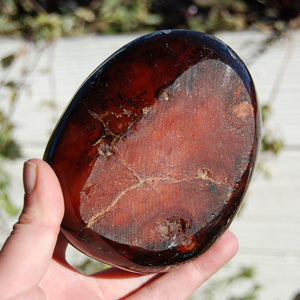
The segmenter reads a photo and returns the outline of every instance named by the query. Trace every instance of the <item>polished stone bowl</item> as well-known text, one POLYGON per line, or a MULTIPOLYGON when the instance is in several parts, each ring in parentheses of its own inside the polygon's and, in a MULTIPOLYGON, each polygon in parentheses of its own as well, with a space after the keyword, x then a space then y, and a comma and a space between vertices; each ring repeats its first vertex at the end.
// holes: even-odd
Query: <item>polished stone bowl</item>
POLYGON ((235 53, 226 45, 214 37, 198 32, 183 30, 165 30, 143 36, 126 45, 110 57, 91 74, 75 95, 50 138, 44 158, 53 167, 60 181, 65 200, 65 214, 62 224, 62 232, 75 247, 90 256, 111 265, 135 272, 162 272, 197 257, 207 250, 228 227, 237 212, 249 183, 258 149, 260 134, 260 115, 253 83, 247 68, 235 53))

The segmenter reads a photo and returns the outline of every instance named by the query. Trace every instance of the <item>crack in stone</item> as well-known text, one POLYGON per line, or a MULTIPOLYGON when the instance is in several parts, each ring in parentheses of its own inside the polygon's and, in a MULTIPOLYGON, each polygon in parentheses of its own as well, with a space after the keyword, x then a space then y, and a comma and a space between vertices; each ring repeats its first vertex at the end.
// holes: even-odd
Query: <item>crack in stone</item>
MULTIPOLYGON (((125 160, 121 158, 120 159, 120 153, 117 149, 116 151, 119 155, 119 157, 116 158, 135 176, 138 181, 139 179, 139 182, 143 181, 143 180, 137 173, 133 168, 129 167, 125 160)), ((161 198, 161 196, 159 192, 158 192, 154 186, 155 185, 151 185, 151 186, 153 190, 158 196, 159 197, 161 198)))
MULTIPOLYGON (((85 106, 84 105, 85 108, 92 117, 96 120, 101 123, 104 128, 106 134, 98 139, 92 146, 96 146, 100 144, 103 139, 108 137, 109 136, 113 137, 113 139, 111 143, 114 144, 119 140, 121 139, 122 135, 123 134, 116 134, 111 131, 106 125, 105 122, 101 116, 101 115, 85 106)), ((149 112, 145 113, 143 108, 143 114, 136 116, 136 118, 127 126, 125 131, 127 131, 131 129, 137 122, 140 119, 146 114, 149 112)), ((128 114, 124 113, 124 115, 128 116, 128 114)))
POLYGON ((104 129, 106 133, 106 135, 97 140, 93 145, 94 146, 96 146, 101 143, 101 142, 105 137, 109 136, 113 137, 113 141, 111 142, 113 143, 119 139, 120 137, 120 135, 118 135, 112 132, 106 125, 104 121, 100 115, 94 111, 85 106, 84 106, 85 108, 92 117, 103 125, 104 129))
POLYGON ((198 168, 197 174, 197 178, 210 181, 212 183, 220 185, 228 185, 225 183, 220 181, 213 178, 212 178, 210 170, 205 168, 200 168, 199 170, 198 168))
POLYGON ((220 184, 224 185, 224 184, 214 180, 214 179, 207 176, 203 176, 202 174, 197 174, 197 176, 193 177, 180 179, 176 179, 171 177, 152 177, 143 179, 138 176, 135 171, 128 167, 123 161, 119 159, 129 170, 131 170, 136 177, 139 181, 139 182, 127 188, 118 194, 118 196, 112 201, 110 205, 103 209, 99 212, 93 215, 89 220, 86 226, 86 228, 91 228, 97 221, 100 217, 108 212, 118 203, 121 198, 129 192, 140 187, 141 186, 146 183, 152 183, 152 187, 154 191, 155 191, 159 194, 157 190, 154 187, 154 183, 166 181, 169 184, 173 184, 191 181, 191 180, 200 179, 207 180, 213 183, 220 184))
POLYGON ((117 148, 116 150, 115 148, 115 152, 118 153, 118 157, 116 157, 118 161, 120 161, 124 166, 126 168, 135 176, 138 181, 141 181, 142 179, 137 173, 135 170, 128 166, 128 165, 125 160, 120 157, 120 153, 117 148))
POLYGON ((110 211, 119 201, 124 195, 132 190, 136 189, 143 185, 144 183, 156 181, 168 180, 171 178, 155 177, 149 177, 151 178, 143 179, 139 179, 139 181, 138 183, 131 186, 119 193, 119 195, 113 200, 109 206, 103 209, 102 210, 91 217, 87 225, 86 224, 86 228, 88 228, 92 227, 95 222, 103 215, 110 211))
POLYGON ((132 190, 137 188, 143 184, 140 182, 137 184, 133 185, 130 187, 122 191, 112 202, 109 206, 103 209, 99 212, 93 215, 86 226, 86 228, 91 228, 96 221, 103 215, 110 211, 119 201, 121 197, 122 197, 127 193, 132 190))

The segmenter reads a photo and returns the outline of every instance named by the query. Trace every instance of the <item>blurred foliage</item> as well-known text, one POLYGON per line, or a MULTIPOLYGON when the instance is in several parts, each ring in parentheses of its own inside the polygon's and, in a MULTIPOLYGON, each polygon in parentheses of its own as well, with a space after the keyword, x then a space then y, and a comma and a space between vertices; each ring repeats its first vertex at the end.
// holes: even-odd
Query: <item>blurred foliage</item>
POLYGON ((4 207, 6 212, 10 215, 15 216, 18 212, 17 208, 12 203, 9 196, 10 177, 8 173, 5 169, 5 160, 14 160, 22 157, 21 147, 15 139, 14 136, 14 125, 11 117, 18 99, 29 87, 27 82, 31 74, 35 69, 43 52, 49 45, 49 41, 45 40, 38 43, 28 43, 26 42, 19 47, 15 52, 11 52, 0 58, 0 141, 0 211, 4 207))
POLYGON ((12 203, 7 192, 9 187, 10 182, 10 178, 8 174, 3 170, 3 160, 4 159, 0 158, 0 169, 1 167, 0 176, 0 210, 4 209, 5 212, 10 216, 16 216, 19 212, 19 211, 16 206, 12 203))
POLYGON ((169 0, 158 1, 152 0, 152 10, 161 16, 162 21, 159 25, 160 28, 173 27, 188 28, 205 32, 212 33, 217 31, 230 30, 243 30, 247 28, 277 30, 281 31, 288 27, 298 27, 300 21, 299 17, 300 5, 299 1, 281 0, 270 1, 266 0, 212 0, 186 0, 182 1, 176 0, 167 1, 169 0))
POLYGON ((300 5, 299 1, 283 0, 270 1, 266 0, 219 0, 137 0, 71 0, 67 1, 59 0, 0 0, 0 34, 4 35, 21 37, 35 41, 43 39, 52 39, 62 36, 71 36, 88 33, 113 33, 143 31, 171 28, 186 28, 211 33, 222 30, 242 30, 247 28, 266 29, 277 31, 282 31, 289 27, 300 27, 300 5))
POLYGON ((273 135, 272 131, 269 130, 264 126, 267 121, 271 115, 271 107, 268 105, 262 105, 261 107, 262 119, 262 123, 265 128, 265 131, 262 137, 261 146, 261 151, 264 152, 271 152, 275 154, 278 154, 283 147, 284 143, 282 139, 273 135))
POLYGON ((261 141, 260 158, 257 164, 257 169, 266 177, 271 177, 271 172, 268 165, 268 157, 276 155, 281 151, 284 146, 284 143, 281 137, 274 133, 274 131, 270 128, 268 126, 267 122, 270 117, 272 113, 270 105, 261 105, 262 125, 262 129, 263 127, 261 141))
POLYGON ((0 140, 0 157, 4 157, 12 160, 20 157, 21 154, 19 146, 15 141, 12 136, 12 131, 14 126, 12 125, 8 116, 4 115, 4 114, 1 110, 0 113, 0 133, 1 131, 0 140))
POLYGON ((0 12, 0 34, 11 36, 21 37, 35 41, 46 39, 54 39, 61 36, 71 36, 88 33, 110 33, 129 32, 141 30, 152 30, 160 21, 159 16, 149 12, 149 2, 145 0, 129 0, 125 1, 115 0, 91 1, 45 1, 25 0, 25 1, 11 0, 1 1, 0 12))
MULTIPOLYGON (((219 299, 222 293, 222 300, 253 300, 257 299, 257 294, 261 286, 254 280, 255 274, 255 268, 247 266, 242 266, 231 274, 219 279, 217 278, 213 280, 207 282, 205 286, 201 290, 201 299, 210 300, 219 299), (224 296, 225 293, 228 296, 224 296), (234 292, 235 295, 233 295, 233 290, 234 292)), ((191 300, 195 299, 192 296, 190 299, 191 300)), ((224 267, 226 270, 227 266, 224 267)))
POLYGON ((0 113, 0 209, 4 209, 6 213, 13 216, 17 214, 18 212, 17 208, 13 205, 9 198, 8 192, 9 182, 9 176, 4 169, 3 164, 6 158, 12 160, 20 157, 21 153, 19 145, 15 141, 12 136, 13 125, 11 124, 9 116, 5 115, 1 110, 0 113))
MULTIPOLYGON (((8 190, 10 181, 10 177, 4 168, 4 163, 6 159, 13 160, 18 158, 21 156, 21 152, 20 147, 17 143, 13 137, 13 132, 14 126, 11 121, 10 114, 0 110, 0 210, 4 208, 5 211, 8 215, 15 216, 18 212, 17 208, 13 205, 9 198, 8 190)), ((12 81, 6 81, 0 79, 0 88, 4 88, 9 90, 9 96, 8 98, 9 102, 9 106, 11 106, 15 99, 16 95, 16 83, 12 81)), ((0 59, 0 72, 10 68, 13 63, 15 59, 15 54, 10 54, 0 59)))

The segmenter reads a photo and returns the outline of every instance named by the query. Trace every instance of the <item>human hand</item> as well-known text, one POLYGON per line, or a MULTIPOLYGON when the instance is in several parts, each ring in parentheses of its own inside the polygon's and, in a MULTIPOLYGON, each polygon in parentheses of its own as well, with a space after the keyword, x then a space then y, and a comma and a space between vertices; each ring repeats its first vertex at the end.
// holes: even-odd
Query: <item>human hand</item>
POLYGON ((18 222, 14 227, 13 231, 0 252, 0 299, 56 299, 70 299, 75 300, 80 299, 126 299, 130 300, 139 299, 145 300, 150 299, 186 299, 202 284, 234 256, 238 248, 238 244, 234 235, 230 231, 225 232, 211 248, 195 260, 167 273, 146 275, 136 274, 113 268, 101 272, 90 276, 83 275, 69 265, 65 259, 66 240, 59 232, 64 210, 64 205, 62 193, 58 180, 50 166, 43 161, 35 159, 25 163, 23 173, 25 194, 24 201, 24 207, 18 222))

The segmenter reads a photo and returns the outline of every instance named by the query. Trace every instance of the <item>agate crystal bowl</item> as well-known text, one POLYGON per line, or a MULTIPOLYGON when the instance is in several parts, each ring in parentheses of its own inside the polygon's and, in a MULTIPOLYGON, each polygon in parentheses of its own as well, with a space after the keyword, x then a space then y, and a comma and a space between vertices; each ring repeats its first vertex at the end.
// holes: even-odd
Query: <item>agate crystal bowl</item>
POLYGON ((111 265, 135 272, 162 272, 197 257, 207 250, 228 227, 240 206, 251 177, 259 144, 260 130, 260 115, 253 83, 249 72, 238 56, 226 45, 214 37, 197 32, 184 30, 170 30, 156 32, 139 38, 120 49, 97 68, 82 85, 61 118, 49 141, 44 158, 54 169, 62 187, 65 204, 65 213, 61 227, 64 235, 76 248, 90 256, 111 265))

